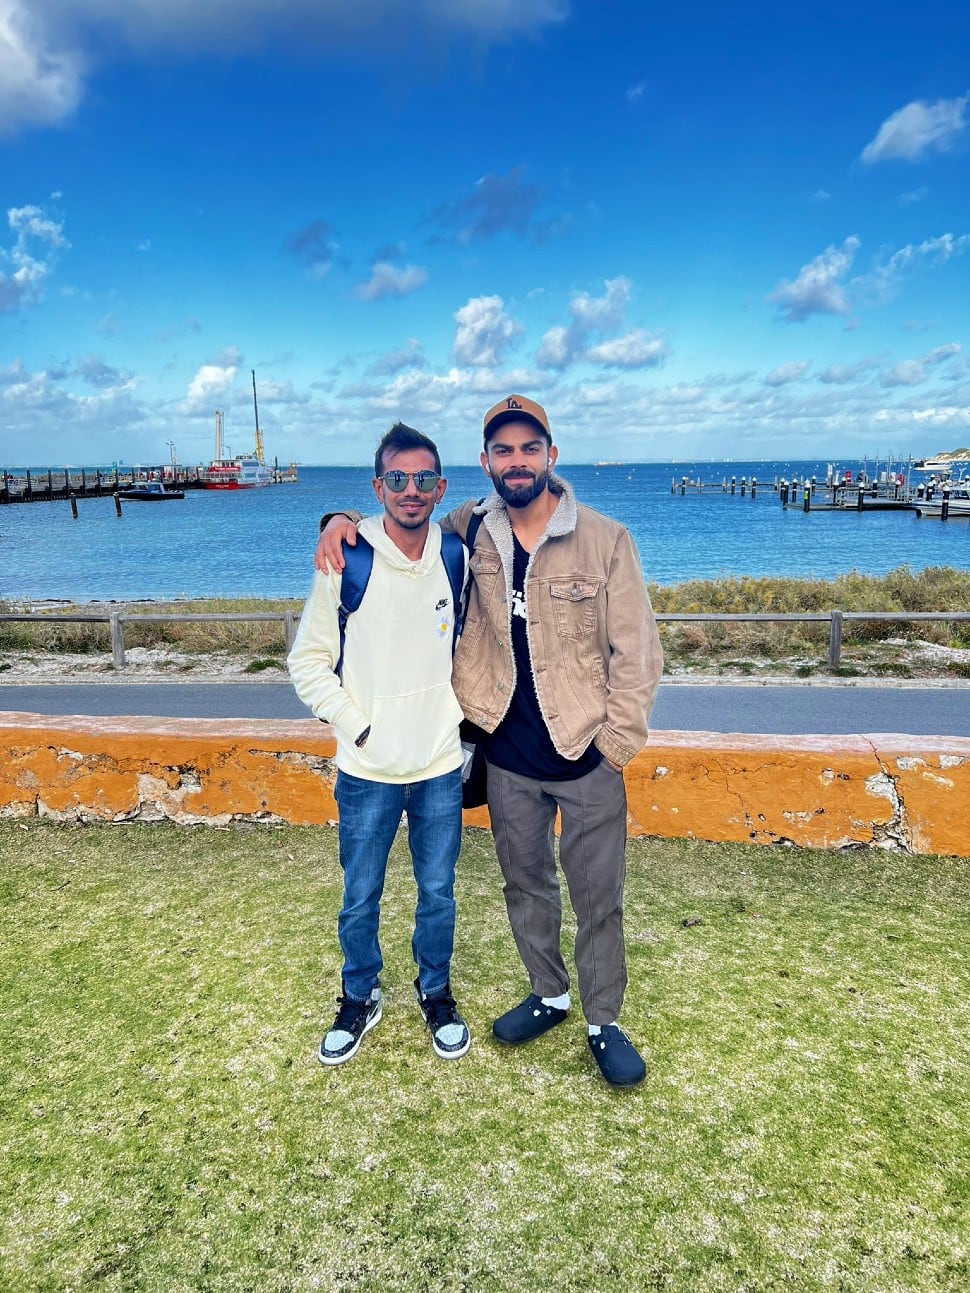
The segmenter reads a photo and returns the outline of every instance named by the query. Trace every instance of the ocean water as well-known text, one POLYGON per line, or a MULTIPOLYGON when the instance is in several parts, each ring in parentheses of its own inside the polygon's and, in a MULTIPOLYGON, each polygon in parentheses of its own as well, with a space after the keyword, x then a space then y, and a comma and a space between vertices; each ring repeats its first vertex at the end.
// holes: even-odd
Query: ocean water
MULTIPOLYGON (((0 599, 15 602, 244 597, 305 597, 312 577, 312 554, 321 513, 349 506, 375 510, 367 468, 300 468, 298 483, 234 492, 188 491, 184 500, 158 504, 125 503, 119 519, 111 498, 79 499, 76 522, 66 501, 0 506, 0 599)), ((970 567, 970 521, 918 519, 914 512, 803 513, 798 505, 784 511, 770 485, 777 478, 825 477, 825 462, 675 463, 563 467, 581 501, 618 519, 630 529, 639 550, 646 578, 662 584, 735 575, 830 578, 853 569, 878 575, 904 564, 916 570, 932 566, 970 567), (683 476, 708 482, 757 477, 757 497, 723 494, 719 488, 673 495, 670 484, 683 476)), ((468 497, 480 497, 489 488, 479 466, 447 468, 448 490, 439 513, 468 497)), ((840 464, 856 473, 862 463, 840 464)))

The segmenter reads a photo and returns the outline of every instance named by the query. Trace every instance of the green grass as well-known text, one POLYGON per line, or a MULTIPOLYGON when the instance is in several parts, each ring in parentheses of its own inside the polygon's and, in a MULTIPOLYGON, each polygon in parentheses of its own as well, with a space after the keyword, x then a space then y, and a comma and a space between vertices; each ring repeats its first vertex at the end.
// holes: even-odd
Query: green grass
MULTIPOLYGON (((970 610, 970 570, 936 566, 915 572, 903 565, 884 576, 870 576, 853 571, 831 580, 747 576, 648 586, 656 613, 780 613, 846 611, 908 612, 970 610)), ((828 625, 690 622, 660 625, 668 669, 702 672, 718 668, 755 672, 757 665, 776 660, 781 664, 794 655, 811 657, 813 668, 826 670, 828 625), (737 663, 747 655, 747 665, 737 663)), ((125 624, 125 647, 158 647, 205 656, 215 651, 252 656, 251 673, 268 666, 262 663, 283 652, 283 623, 227 622, 125 624)), ((951 622, 891 623, 849 621, 844 626, 843 653, 865 671, 911 677, 895 643, 902 639, 927 641, 950 647, 965 647, 970 640, 967 628, 951 622)), ((0 622, 0 652, 36 650, 58 653, 111 654, 107 625, 0 622)), ((302 602, 290 600, 223 599, 127 605, 131 613, 235 613, 300 610, 302 602)), ((922 667, 917 672, 961 675, 965 665, 922 667)), ((0 600, 0 610, 14 609, 0 600)))
POLYGON ((452 983, 474 1036, 470 1055, 452 1064, 435 1059, 410 992, 413 888, 403 839, 393 850, 383 914, 385 1016, 348 1066, 325 1071, 314 1059, 340 977, 334 925, 341 887, 334 831, 290 828, 235 831, 131 825, 95 828, 0 822, 0 963, 5 1035, 0 1057, 3 1169, 0 1197, 0 1288, 14 1290, 462 1290, 859 1290, 963 1290, 970 1282, 970 871, 964 861, 878 852, 834 853, 639 840, 630 844, 626 916, 630 985, 622 1020, 648 1057, 648 1082, 634 1091, 611 1091, 595 1073, 579 1013, 533 1046, 506 1051, 489 1039, 490 1020, 526 991, 508 931, 490 835, 468 830, 459 869, 459 928, 452 983))

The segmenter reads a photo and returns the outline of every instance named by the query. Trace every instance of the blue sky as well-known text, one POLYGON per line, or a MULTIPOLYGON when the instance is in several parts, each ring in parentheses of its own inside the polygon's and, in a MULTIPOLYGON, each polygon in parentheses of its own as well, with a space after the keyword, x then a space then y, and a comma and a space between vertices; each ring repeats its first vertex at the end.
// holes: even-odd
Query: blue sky
POLYGON ((970 445, 970 11, 950 0, 920 4, 766 4, 657 6, 616 0, 0 0, 0 463, 46 465, 167 460, 171 441, 183 463, 211 455, 215 409, 225 409, 225 441, 238 453, 254 443, 250 369, 255 369, 267 456, 310 463, 365 463, 377 438, 398 417, 434 436, 447 463, 475 461, 483 410, 512 390, 545 403, 564 462, 915 455, 970 445))

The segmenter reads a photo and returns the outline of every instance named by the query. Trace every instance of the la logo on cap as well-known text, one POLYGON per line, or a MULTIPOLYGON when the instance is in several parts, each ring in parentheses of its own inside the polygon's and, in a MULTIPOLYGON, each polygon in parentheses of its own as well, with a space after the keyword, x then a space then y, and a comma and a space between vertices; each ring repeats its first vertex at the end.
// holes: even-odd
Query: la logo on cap
POLYGON ((523 406, 513 397, 509 397, 507 401, 507 408, 511 410, 521 410, 523 406))

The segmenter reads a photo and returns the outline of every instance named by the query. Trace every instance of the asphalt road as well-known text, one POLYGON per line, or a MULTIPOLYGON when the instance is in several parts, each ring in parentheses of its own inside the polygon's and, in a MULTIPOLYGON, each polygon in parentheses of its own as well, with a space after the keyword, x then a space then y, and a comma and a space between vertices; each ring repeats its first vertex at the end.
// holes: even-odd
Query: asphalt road
MULTIPOLYGON (((871 686, 689 684, 680 682, 661 685, 651 719, 653 729, 670 730, 782 734, 820 734, 895 733, 970 737, 970 684, 943 687, 871 686)), ((311 717, 288 683, 182 683, 32 684, 0 686, 0 710, 56 715, 74 714, 214 718, 305 719, 311 717)))

